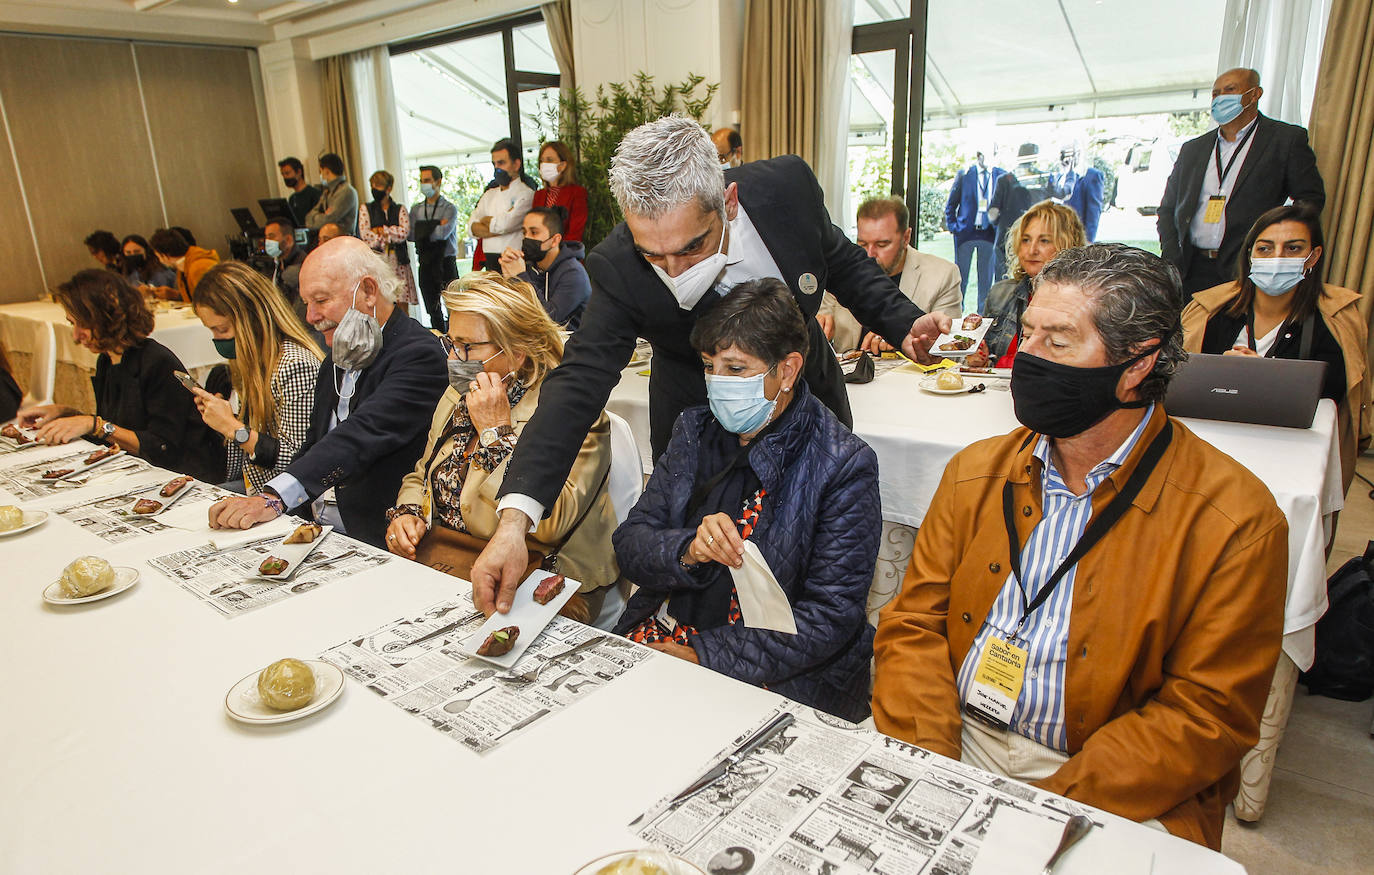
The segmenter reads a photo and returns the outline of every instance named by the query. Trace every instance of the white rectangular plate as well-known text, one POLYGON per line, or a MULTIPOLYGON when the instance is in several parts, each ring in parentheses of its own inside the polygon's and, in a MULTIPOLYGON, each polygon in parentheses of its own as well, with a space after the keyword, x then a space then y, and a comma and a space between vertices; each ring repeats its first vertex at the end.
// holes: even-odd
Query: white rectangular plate
POLYGON ((526 649, 539 635, 581 586, 579 582, 567 576, 563 591, 545 606, 534 602, 533 595, 539 583, 554 574, 537 568, 517 589, 509 612, 505 614, 495 613, 459 648, 464 653, 505 668, 510 668, 518 661, 526 649), (511 651, 499 657, 478 656, 477 650, 492 632, 513 625, 520 629, 520 634, 511 651))
POLYGON ((256 567, 253 571, 254 576, 266 580, 283 581, 294 575, 307 557, 333 530, 332 526, 323 526, 320 534, 312 542, 299 544, 286 544, 285 540, 293 533, 298 526, 293 527, 260 563, 270 557, 280 558, 288 562, 287 568, 278 575, 267 575, 258 573, 256 567))
POLYGON ((964 316, 955 319, 951 333, 941 334, 932 345, 930 354, 952 359, 963 358, 975 353, 978 347, 994 320, 985 316, 977 329, 965 330, 961 327, 964 316), (956 335, 972 338, 973 342, 966 350, 944 350, 939 347, 954 340, 956 335))
POLYGON ((134 506, 140 500, 147 499, 160 502, 163 506, 147 514, 137 513, 132 510, 133 505, 130 505, 129 516, 146 517, 156 516, 164 512, 196 486, 196 481, 193 479, 188 481, 170 497, 165 498, 161 496, 160 491, 167 483, 161 483, 150 493, 142 494, 135 499, 134 506))
MULTIPOLYGON (((91 464, 84 464, 84 460, 71 472, 60 477, 50 478, 40 478, 45 482, 54 482, 80 476, 93 469, 116 459, 125 458, 128 454, 122 449, 115 453, 104 457, 91 464)), ((99 451, 98 447, 90 451, 87 456, 99 451)))

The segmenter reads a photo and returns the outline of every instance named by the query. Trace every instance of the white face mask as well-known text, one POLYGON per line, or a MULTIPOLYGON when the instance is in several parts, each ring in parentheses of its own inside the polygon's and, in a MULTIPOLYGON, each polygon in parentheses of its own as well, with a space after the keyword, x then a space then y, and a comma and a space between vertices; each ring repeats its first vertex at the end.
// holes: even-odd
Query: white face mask
POLYGON ((560 175, 557 163, 541 163, 539 166, 539 172, 542 179, 547 183, 551 185, 557 181, 560 175))
POLYGON ((677 300, 681 309, 690 311, 716 282, 725 269, 727 257, 723 250, 725 234, 723 229, 717 252, 688 268, 676 277, 670 277, 663 268, 651 263, 650 266, 677 300))

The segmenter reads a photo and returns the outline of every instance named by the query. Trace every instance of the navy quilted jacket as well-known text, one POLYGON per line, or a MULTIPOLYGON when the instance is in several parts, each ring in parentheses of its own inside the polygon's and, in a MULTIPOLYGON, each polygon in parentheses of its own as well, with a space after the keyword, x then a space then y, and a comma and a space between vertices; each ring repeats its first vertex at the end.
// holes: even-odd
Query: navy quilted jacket
MULTIPOLYGON (((692 641, 701 665, 856 722, 869 715, 869 683, 874 629, 867 623, 865 605, 875 566, 881 526, 876 454, 847 429, 799 382, 793 412, 777 430, 753 444, 749 461, 767 492, 752 539, 792 603, 798 634, 747 628, 742 622, 701 631, 692 641)), ((712 415, 706 406, 684 410, 641 498, 612 538, 624 576, 639 585, 615 629, 622 634, 653 613, 673 591, 701 588, 702 580, 679 562, 701 521, 682 518, 696 479, 698 446, 703 426, 712 415)))

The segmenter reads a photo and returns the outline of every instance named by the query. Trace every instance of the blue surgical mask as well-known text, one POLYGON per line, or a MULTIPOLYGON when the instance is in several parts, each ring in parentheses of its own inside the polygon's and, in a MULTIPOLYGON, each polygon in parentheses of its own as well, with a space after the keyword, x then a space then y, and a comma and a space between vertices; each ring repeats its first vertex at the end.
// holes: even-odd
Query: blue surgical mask
POLYGON ((267 239, 264 244, 264 248, 267 255, 273 258, 278 258, 281 254, 281 248, 279 242, 271 239, 267 239))
POLYGON ((435 192, 435 187, 429 183, 421 183, 420 188, 422 195, 427 199, 434 196, 435 192))
POLYGON ((228 338, 226 339, 212 339, 213 346, 218 354, 223 358, 227 360, 231 360, 235 358, 235 338, 228 338))
POLYGON ((752 376, 741 377, 706 375, 706 388, 711 411, 726 430, 739 435, 750 435, 762 429, 769 421, 776 407, 778 397, 770 400, 766 397, 764 386, 765 373, 752 376))
POLYGON ((1252 260, 1250 279, 1261 292, 1271 296, 1283 295, 1298 285, 1306 274, 1306 258, 1296 257, 1274 257, 1272 258, 1256 258, 1252 260))
POLYGON ((1254 89, 1250 89, 1240 94, 1222 94, 1213 98, 1211 106, 1211 114, 1214 121, 1219 125, 1223 125, 1237 118, 1243 111, 1242 97, 1254 89))

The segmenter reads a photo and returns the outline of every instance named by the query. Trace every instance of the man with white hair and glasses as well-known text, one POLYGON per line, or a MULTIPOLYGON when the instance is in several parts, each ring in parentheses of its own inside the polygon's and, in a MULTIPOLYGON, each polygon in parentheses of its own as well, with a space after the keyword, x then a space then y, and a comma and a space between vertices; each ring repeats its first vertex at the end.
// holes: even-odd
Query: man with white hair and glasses
POLYGON ((770 276, 785 282, 806 318, 811 338, 803 375, 810 391, 846 425, 852 424, 841 372, 814 317, 826 289, 875 332, 913 358, 928 360, 928 347, 951 322, 946 316, 922 313, 864 252, 831 223, 817 180, 804 162, 793 155, 758 161, 722 172, 719 157, 706 131, 694 120, 673 116, 642 125, 626 135, 612 160, 609 183, 625 218, 585 259, 593 290, 579 330, 570 339, 562 364, 547 378, 545 391, 513 457, 501 491, 501 525, 473 569, 474 601, 483 611, 507 611, 526 564, 524 535, 553 503, 589 426, 599 415, 641 336, 652 344, 654 354, 649 393, 651 443, 656 457, 664 451, 679 412, 708 401, 701 360, 688 343, 695 321, 738 282, 770 276))
POLYGON ((448 385, 446 355, 437 338, 393 304, 400 282, 391 266, 358 238, 344 236, 317 247, 302 264, 299 285, 308 323, 322 334, 329 351, 318 373, 308 438, 293 462, 256 495, 222 500, 209 509, 211 528, 245 529, 307 504, 317 520, 374 546, 384 547, 386 516, 404 476, 411 471, 425 446, 431 412, 448 385))

